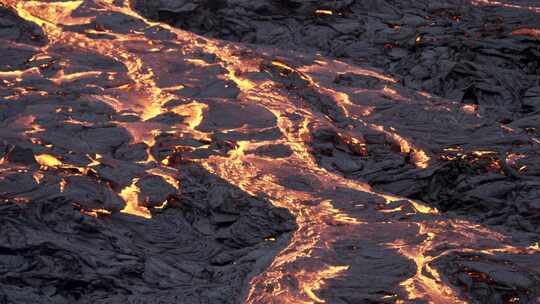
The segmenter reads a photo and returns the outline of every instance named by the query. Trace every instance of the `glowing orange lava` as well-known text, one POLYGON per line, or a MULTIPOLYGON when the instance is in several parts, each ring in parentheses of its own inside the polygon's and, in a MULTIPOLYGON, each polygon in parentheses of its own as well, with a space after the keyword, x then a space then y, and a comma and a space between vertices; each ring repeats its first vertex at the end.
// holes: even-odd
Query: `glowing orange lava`
MULTIPOLYGON (((80 33, 65 28, 92 23, 93 19, 73 12, 87 1, 32 1, 0 0, 5 5, 9 5, 24 19, 42 27, 50 41, 32 60, 50 60, 54 48, 69 47, 73 52, 94 53, 122 64, 126 71, 125 84, 87 95, 89 102, 99 102, 112 108, 116 115, 109 123, 126 131, 126 149, 130 152, 135 144, 140 144, 143 156, 132 163, 139 171, 135 174, 115 190, 125 203, 122 213, 153 221, 152 213, 166 212, 173 202, 170 198, 151 210, 141 204, 138 178, 147 174, 161 177, 176 190, 181 190, 180 175, 172 154, 158 158, 160 137, 169 135, 178 142, 204 140, 203 149, 216 143, 219 136, 230 136, 231 145, 226 152, 191 159, 211 173, 251 195, 268 199, 274 206, 286 209, 295 219, 298 229, 285 237, 267 237, 263 241, 281 246, 258 273, 250 277, 244 301, 248 303, 332 303, 325 299, 324 290, 332 279, 349 278, 352 267, 336 248, 340 241, 356 240, 361 243, 375 242, 378 249, 391 250, 415 265, 411 275, 396 285, 396 294, 381 296, 382 300, 393 298, 398 304, 424 300, 430 303, 465 303, 458 291, 430 263, 455 249, 432 253, 453 240, 459 242, 461 251, 476 250, 487 254, 497 252, 539 252, 539 243, 522 248, 507 245, 504 237, 490 229, 454 219, 421 202, 376 191, 365 181, 350 179, 326 169, 318 163, 307 140, 312 136, 314 126, 327 126, 335 123, 277 83, 267 79, 259 81, 248 78, 245 72, 257 72, 266 55, 245 60, 237 50, 240 46, 198 36, 142 17, 131 6, 130 1, 96 0, 102 10, 124 14, 141 23, 143 29, 156 28, 165 30, 174 37, 165 42, 139 30, 114 33, 102 26, 80 33), (219 98, 182 95, 197 76, 186 77, 187 68, 176 71, 166 63, 154 63, 156 54, 177 60, 169 64, 188 64, 192 70, 211 68, 203 59, 177 59, 202 50, 220 60, 211 66, 224 71, 218 80, 234 83, 241 93, 230 104, 264 107, 275 122, 271 127, 249 129, 247 124, 214 132, 204 128, 213 123, 205 120, 214 103, 226 102, 219 98), (292 151, 289 156, 274 159, 249 152, 276 143, 292 151), (372 240, 370 235, 362 235, 370 226, 375 231, 388 223, 397 236, 388 241, 372 240), (171 123, 159 121, 164 114, 181 118, 171 123), (398 229, 417 228, 417 232, 402 237, 398 229), (246 129, 255 135, 234 139, 234 132, 246 134, 246 129), (268 130, 275 131, 274 138, 257 137, 268 130), (91 35, 109 34, 111 39, 94 39, 91 35), (476 240, 489 240, 490 246, 481 247, 476 240), (187 83, 167 82, 177 76, 187 83), (183 139, 184 133, 193 137, 183 139)), ((324 75, 354 73, 375 78, 388 84, 375 93, 394 100, 404 99, 396 88, 397 80, 378 72, 347 63, 318 56, 313 64, 295 68, 279 60, 270 60, 270 64, 284 73, 295 73, 317 93, 328 98, 345 117, 339 135, 354 134, 350 121, 383 135, 396 147, 396 154, 411 161, 409 168, 423 172, 438 161, 431 158, 432 150, 406 135, 398 128, 370 123, 364 119, 374 115, 376 106, 358 106, 352 94, 365 92, 356 88, 347 92, 325 85, 324 75)), ((82 155, 90 163, 84 167, 70 165, 68 158, 45 153, 35 155, 40 171, 32 176, 38 185, 44 182, 43 173, 75 169, 75 174, 95 176, 96 166, 122 164, 109 153, 82 155)), ((43 150, 56 155, 53 145, 34 137, 46 130, 36 122, 36 116, 24 114, 13 121, 20 131, 43 150)), ((54 85, 64 85, 74 81, 107 77, 108 81, 115 81, 119 75, 92 71, 70 71, 68 64, 49 78, 54 85)), ((0 73, 0 77, 13 84, 30 75, 42 75, 38 67, 22 71, 0 73)), ((116 211, 81 208, 81 212, 101 220, 116 211)), ((348 145, 355 147, 361 156, 367 145, 358 138, 344 136, 348 145)), ((82 119, 67 117, 61 121, 84 129, 93 127, 82 119)), ((445 161, 466 156, 460 148, 449 148, 445 161)), ((460 115, 469 118, 479 110, 476 106, 463 105, 460 115)), ((540 36, 537 29, 517 29, 513 35, 540 36)), ((507 165, 517 165, 524 156, 514 153, 506 156, 507 165)), ((490 157, 498 152, 477 149, 469 154, 478 157, 490 157)), ((315 10, 316 15, 335 15, 333 10, 315 10)), ((50 109, 53 114, 60 115, 67 107, 61 106, 50 109)), ((60 192, 66 191, 66 180, 60 177, 60 192)), ((5 156, 0 161, 2 167, 11 165, 5 156)), ((182 144, 176 143, 164 148, 173 150, 182 144)), ((416 44, 423 43, 422 36, 415 37, 416 44)), ((17 93, 9 98, 18 99, 17 93)))

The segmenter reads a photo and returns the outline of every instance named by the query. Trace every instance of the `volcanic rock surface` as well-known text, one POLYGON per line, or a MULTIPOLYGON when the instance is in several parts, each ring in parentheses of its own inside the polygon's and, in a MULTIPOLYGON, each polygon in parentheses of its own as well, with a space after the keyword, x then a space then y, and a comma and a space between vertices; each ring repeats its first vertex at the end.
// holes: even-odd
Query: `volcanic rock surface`
POLYGON ((357 1, 243 0, 131 0, 34 1, 0 0, 0 303, 512 303, 540 303, 540 10, 533 1, 457 1, 361 0, 357 1))

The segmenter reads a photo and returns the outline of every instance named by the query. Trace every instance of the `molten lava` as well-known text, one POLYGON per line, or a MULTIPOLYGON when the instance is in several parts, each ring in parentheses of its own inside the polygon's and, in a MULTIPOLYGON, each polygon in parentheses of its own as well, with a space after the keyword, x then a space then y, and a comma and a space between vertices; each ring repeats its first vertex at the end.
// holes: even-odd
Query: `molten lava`
MULTIPOLYGON (((540 139, 521 130, 534 128, 534 119, 490 121, 485 105, 450 101, 404 86, 403 82, 361 61, 333 59, 318 53, 283 50, 269 45, 253 46, 204 37, 146 17, 128 0, 36 1, 0 0, 4 13, 23 25, 20 34, 8 44, 28 58, 1 67, 0 197, 7 211, 26 225, 45 225, 35 238, 5 219, 6 239, 28 238, 5 251, 6 275, 40 266, 39 280, 56 281, 58 286, 39 289, 47 299, 125 302, 135 301, 244 303, 465 303, 478 299, 478 290, 490 290, 493 299, 514 303, 539 300, 537 258, 539 247, 533 224, 537 217, 538 158, 526 149, 536 149, 540 139), (466 212, 453 212, 453 201, 461 192, 466 212), (68 279, 48 268, 66 262, 61 271, 77 273, 68 279), (78 247, 69 247, 72 239, 89 254, 77 255, 78 247), (44 255, 42 260, 31 263, 25 258, 44 255), (26 245, 33 247, 23 255, 17 253, 26 245), (37 216, 37 220, 25 222, 24 216, 37 216), (499 212, 511 213, 500 220, 499 212), (510 223, 508 229, 496 225, 510 223), (484 215, 470 217, 473 211, 484 215)), ((431 42, 420 32, 431 24, 418 16, 385 26, 384 31, 406 35, 407 22, 420 24, 410 36, 410 50, 423 48, 431 42)), ((10 283, 0 278, 0 300, 4 288, 26 302, 20 288, 38 284, 29 274, 10 283)), ((308 16, 319 21, 344 17, 339 9, 310 9, 308 16)), ((380 40, 376 42, 392 58, 406 57, 404 46, 380 40)), ((342 23, 331 30, 355 37, 359 24, 342 23)), ((537 29, 520 28, 510 33, 515 36, 539 37, 537 29)), ((474 69, 474 63, 451 66, 457 73, 474 69)), ((189 8, 176 3, 172 10, 180 14, 189 8)), ((460 25, 466 21, 456 14, 450 18, 460 25)), ((477 4, 495 4, 491 1, 472 1, 477 4)), ((530 92, 531 104, 539 100, 530 92)))

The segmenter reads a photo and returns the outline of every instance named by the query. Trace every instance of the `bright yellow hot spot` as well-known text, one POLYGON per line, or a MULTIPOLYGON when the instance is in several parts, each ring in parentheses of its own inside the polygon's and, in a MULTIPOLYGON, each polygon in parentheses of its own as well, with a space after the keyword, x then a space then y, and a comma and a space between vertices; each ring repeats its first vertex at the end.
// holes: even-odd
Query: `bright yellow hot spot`
POLYGON ((124 208, 121 212, 149 219, 152 217, 151 214, 147 208, 139 205, 139 188, 135 185, 136 181, 135 179, 131 185, 123 189, 119 195, 123 198, 126 204, 124 208))
POLYGON ((97 218, 100 216, 111 215, 111 212, 105 209, 92 209, 90 210, 81 210, 82 213, 93 217, 97 218))
POLYGON ((315 13, 317 14, 332 15, 333 15, 333 11, 329 10, 316 10, 315 13))
POLYGON ((36 156, 35 157, 36 161, 43 167, 47 167, 58 168, 62 166, 63 164, 60 160, 53 156, 48 154, 41 154, 36 156))

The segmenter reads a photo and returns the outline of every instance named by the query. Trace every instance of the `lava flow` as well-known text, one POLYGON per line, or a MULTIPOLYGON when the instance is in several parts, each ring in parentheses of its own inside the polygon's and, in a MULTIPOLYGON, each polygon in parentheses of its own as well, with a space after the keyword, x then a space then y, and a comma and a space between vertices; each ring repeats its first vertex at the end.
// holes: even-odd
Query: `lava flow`
POLYGON ((540 136, 540 83, 538 62, 526 58, 540 58, 540 39, 534 24, 519 25, 515 16, 538 14, 533 6, 485 1, 445 1, 445 5, 414 4, 410 11, 394 1, 207 1, 80 0, 54 1, 0 0, 0 198, 1 222, 0 303, 540 303, 540 136), (513 67, 511 77, 489 69, 513 67), (285 41, 294 36, 299 45, 287 45, 285 41))

